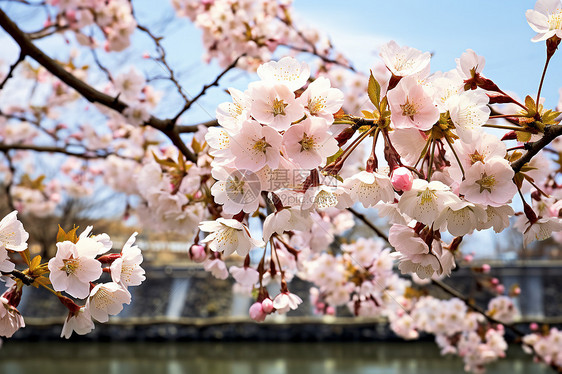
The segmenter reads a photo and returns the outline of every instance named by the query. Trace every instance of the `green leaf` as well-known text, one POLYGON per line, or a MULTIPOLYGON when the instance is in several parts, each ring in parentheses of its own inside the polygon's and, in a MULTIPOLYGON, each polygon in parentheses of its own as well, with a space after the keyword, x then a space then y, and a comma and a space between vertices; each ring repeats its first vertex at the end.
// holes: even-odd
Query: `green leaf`
POLYGON ((368 88, 368 95, 370 99, 370 100, 379 111, 380 113, 380 95, 381 89, 380 85, 376 79, 375 79, 373 74, 371 70, 369 79, 368 88))
POLYGON ((340 149, 334 154, 327 159, 326 165, 329 165, 337 159, 343 153, 343 149, 342 148, 338 148, 340 149))

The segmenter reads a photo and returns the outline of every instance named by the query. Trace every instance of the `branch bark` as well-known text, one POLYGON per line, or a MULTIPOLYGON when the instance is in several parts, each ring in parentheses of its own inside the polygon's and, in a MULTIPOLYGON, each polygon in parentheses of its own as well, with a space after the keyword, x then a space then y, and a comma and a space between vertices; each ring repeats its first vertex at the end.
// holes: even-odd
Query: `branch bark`
POLYGON ((552 125, 545 127, 544 134, 542 138, 535 142, 531 143, 526 147, 527 151, 523 156, 514 162, 511 165, 515 173, 519 172, 523 166, 533 158, 538 152, 544 148, 557 137, 562 135, 562 125, 552 125))

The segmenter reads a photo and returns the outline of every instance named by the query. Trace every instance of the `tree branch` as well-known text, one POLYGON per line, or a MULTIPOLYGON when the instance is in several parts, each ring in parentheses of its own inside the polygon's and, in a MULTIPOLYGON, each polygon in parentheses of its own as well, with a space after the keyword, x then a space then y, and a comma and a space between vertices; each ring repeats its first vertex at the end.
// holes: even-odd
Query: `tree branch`
POLYGON ((358 212, 352 208, 347 208, 347 210, 360 220, 372 230, 381 238, 387 242, 389 245, 390 243, 387 235, 385 234, 379 229, 362 214, 358 212))
POLYGON ((3 88, 10 78, 12 78, 14 70, 25 58, 25 55, 22 50, 17 60, 10 67, 8 72, 6 76, 0 84, 0 90, 3 89, 3 88))
POLYGON ((190 133, 198 131, 198 127, 201 126, 210 127, 219 126, 218 120, 214 119, 208 121, 197 124, 189 125, 176 125, 176 129, 178 133, 190 133))
MULTIPOLYGON (((114 98, 97 90, 83 81, 77 78, 72 74, 34 45, 28 36, 8 17, 4 11, 0 9, 0 26, 14 39, 21 49, 21 53, 32 58, 63 82, 74 89, 90 102, 94 103, 98 103, 121 113, 129 106, 118 98, 114 98)), ((161 119, 151 115, 146 124, 161 131, 169 137, 172 142, 184 155, 189 161, 196 162, 196 156, 187 147, 174 129, 175 120, 165 119, 161 119)))
POLYGON ((205 95, 207 90, 213 86, 217 86, 221 78, 229 71, 236 67, 239 60, 247 54, 244 53, 236 58, 235 60, 220 73, 213 82, 207 85, 203 86, 202 90, 192 99, 186 103, 182 109, 178 113, 171 121, 175 124, 181 115, 186 111, 201 97, 205 95))
POLYGON ((11 150, 26 150, 39 152, 58 153, 80 158, 85 159, 99 159, 106 158, 114 153, 103 151, 103 153, 97 153, 98 151, 87 150, 83 153, 70 151, 62 147, 50 146, 27 145, 23 144, 6 144, 0 143, 0 151, 4 153, 11 150))
POLYGON ((520 158, 511 164, 512 167, 515 173, 519 172, 523 166, 533 158, 537 153, 548 145, 552 141, 558 136, 562 135, 562 125, 551 125, 545 127, 544 134, 542 138, 535 142, 526 144, 527 152, 520 158))

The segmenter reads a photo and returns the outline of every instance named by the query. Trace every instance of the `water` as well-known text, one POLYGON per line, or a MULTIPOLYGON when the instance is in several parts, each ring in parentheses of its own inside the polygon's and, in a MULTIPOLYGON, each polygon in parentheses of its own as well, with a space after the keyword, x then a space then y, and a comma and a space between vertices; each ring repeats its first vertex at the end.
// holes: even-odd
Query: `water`
MULTIPOLYGON (((435 344, 422 342, 408 343, 154 343, 130 343, 47 342, 28 343, 6 341, 0 352, 0 373, 13 374, 161 374, 181 374, 185 373, 206 374, 364 374, 372 373, 383 374, 397 373, 423 374, 462 373, 463 364, 459 358, 440 357, 435 344)), ((551 373, 550 369, 533 363, 531 357, 524 354, 519 347, 510 347, 508 358, 489 366, 488 373, 501 374, 514 374, 551 373)))

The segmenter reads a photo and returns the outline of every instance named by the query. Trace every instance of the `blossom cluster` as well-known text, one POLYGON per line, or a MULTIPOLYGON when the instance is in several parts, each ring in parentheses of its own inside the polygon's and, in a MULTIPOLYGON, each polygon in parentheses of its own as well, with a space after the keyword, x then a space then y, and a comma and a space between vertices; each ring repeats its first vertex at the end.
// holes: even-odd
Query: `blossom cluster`
MULTIPOLYGON (((486 365, 504 356, 508 346, 504 338, 504 326, 500 324, 494 325, 488 323, 482 314, 468 310, 464 301, 454 298, 447 300, 440 300, 430 296, 423 296, 415 302, 410 310, 402 310, 391 318, 391 326, 394 332, 407 339, 417 338, 420 332, 424 332, 434 334, 436 342, 440 348, 442 354, 456 354, 463 358, 466 371, 478 373, 484 371, 486 365)), ((512 307, 509 314, 510 319, 517 311, 512 307)), ((497 299, 492 299, 490 304, 495 304, 497 299)))
POLYGON ((254 71, 260 63, 271 60, 274 51, 281 45, 300 50, 315 51, 324 55, 329 55, 331 48, 329 41, 325 36, 320 35, 318 31, 310 27, 299 29, 303 24, 296 22, 292 7, 292 0, 266 0, 262 1, 240 0, 233 1, 227 0, 201 1, 197 0, 171 0, 178 16, 188 18, 203 31, 202 41, 206 52, 203 58, 208 61, 216 58, 221 66, 227 66, 243 54, 245 55, 239 65, 254 71))
POLYGON ((554 327, 543 333, 532 333, 523 337, 523 348, 527 353, 536 355, 535 356, 540 360, 548 364, 553 365, 558 367, 562 366, 562 331, 554 327))
POLYGON ((30 260, 27 242, 29 235, 17 217, 17 210, 0 220, 0 270, 5 274, 3 278, 8 289, 0 298, 0 336, 10 337, 19 329, 25 326, 24 320, 17 308, 23 292, 23 287, 31 285, 45 288, 56 295, 69 312, 62 329, 61 337, 69 338, 73 332, 83 335, 94 329, 94 321, 107 322, 110 315, 117 315, 123 308, 123 304, 130 304, 131 295, 127 287, 140 285, 145 278, 145 272, 140 266, 143 260, 140 248, 134 244, 137 233, 133 234, 124 245, 120 253, 106 253, 112 249, 113 244, 108 234, 91 235, 91 225, 77 237, 76 228, 66 233, 61 228, 59 231, 56 255, 44 264, 39 255, 30 260), (28 267, 24 272, 15 269, 15 265, 9 257, 9 252, 20 252, 28 267), (63 292, 76 299, 85 300, 85 305, 79 306, 70 298, 61 293, 63 292), (110 273, 110 281, 98 282, 104 272, 110 273))
POLYGON ((87 27, 93 24, 97 25, 103 34, 105 40, 103 47, 108 51, 121 51, 129 47, 131 40, 131 36, 137 26, 136 21, 132 14, 131 6, 130 2, 123 0, 114 0, 110 1, 98 0, 76 1, 49 0, 48 3, 53 6, 58 8, 59 12, 54 19, 49 19, 44 26, 72 30, 75 34, 78 42, 85 46, 93 47, 97 47, 99 43, 92 34, 87 31, 87 27))

